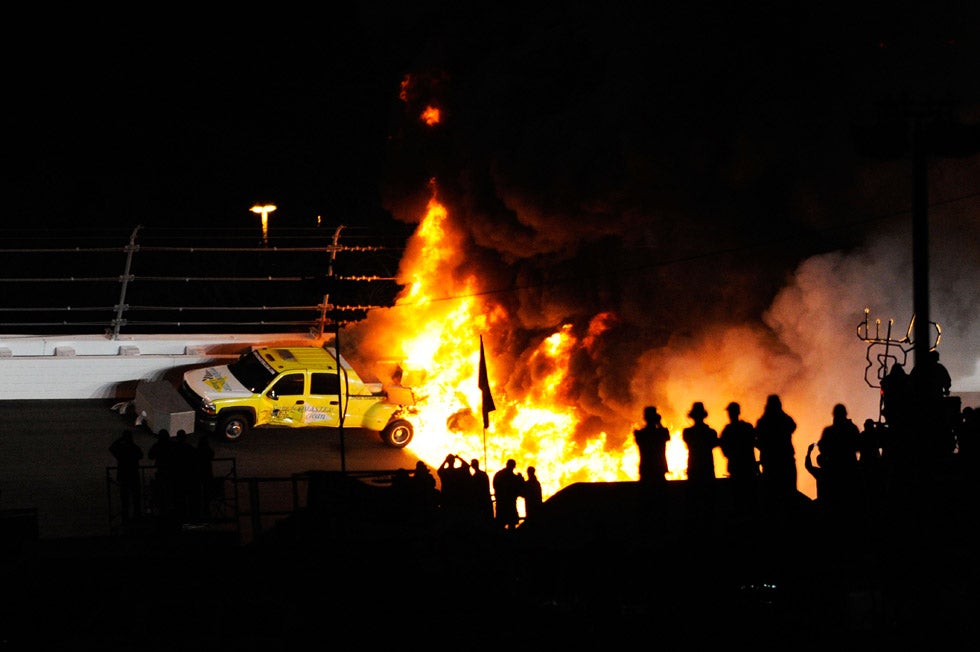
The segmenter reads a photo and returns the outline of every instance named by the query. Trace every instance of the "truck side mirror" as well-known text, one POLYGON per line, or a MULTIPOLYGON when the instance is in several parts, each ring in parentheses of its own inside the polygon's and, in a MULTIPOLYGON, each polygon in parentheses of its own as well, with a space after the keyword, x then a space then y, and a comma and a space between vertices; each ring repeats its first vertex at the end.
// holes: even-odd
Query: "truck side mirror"
POLYGON ((267 392, 268 399, 269 398, 272 400, 278 400, 278 395, 274 388, 272 389, 267 392))

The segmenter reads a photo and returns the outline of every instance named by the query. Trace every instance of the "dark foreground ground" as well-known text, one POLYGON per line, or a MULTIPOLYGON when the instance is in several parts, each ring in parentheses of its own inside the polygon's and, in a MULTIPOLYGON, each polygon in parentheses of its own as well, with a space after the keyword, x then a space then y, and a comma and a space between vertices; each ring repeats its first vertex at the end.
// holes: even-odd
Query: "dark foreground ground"
POLYGON ((541 518, 509 533, 442 513, 408 511, 381 490, 330 473, 303 508, 247 546, 222 533, 207 530, 147 531, 140 534, 36 542, 19 550, 8 549, 4 559, 1 650, 256 650, 425 646, 607 649, 685 645, 751 645, 755 649, 886 648, 969 640, 977 633, 979 562, 973 541, 977 510, 974 496, 959 479, 935 480, 840 523, 803 495, 778 518, 738 514, 726 481, 717 482, 713 515, 699 507, 685 483, 671 483, 661 510, 651 510, 634 482, 571 485, 548 500, 541 518))

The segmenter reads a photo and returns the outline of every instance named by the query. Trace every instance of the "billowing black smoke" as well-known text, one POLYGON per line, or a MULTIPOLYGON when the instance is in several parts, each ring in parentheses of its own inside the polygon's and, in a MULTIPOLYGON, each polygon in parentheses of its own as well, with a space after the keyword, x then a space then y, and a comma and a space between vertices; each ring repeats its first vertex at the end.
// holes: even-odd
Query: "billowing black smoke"
MULTIPOLYGON (((865 308, 904 329, 911 314, 911 172, 907 157, 884 158, 859 148, 860 133, 886 105, 889 119, 902 115, 901 89, 931 76, 923 68, 943 66, 948 118, 976 129, 980 116, 971 60, 975 40, 941 49, 930 41, 908 45, 897 27, 846 31, 815 16, 793 19, 793 31, 779 31, 779 15, 757 24, 750 16, 567 12, 555 17, 530 10, 516 17, 433 15, 426 50, 406 73, 405 95, 392 126, 385 193, 387 206, 401 221, 419 221, 435 180, 439 198, 465 236, 458 278, 476 272, 490 299, 503 305, 511 319, 504 332, 490 333, 496 351, 506 349, 515 360, 565 323, 582 339, 600 314, 605 327, 578 353, 567 394, 589 418, 587 429, 627 432, 645 403, 669 404, 682 415, 694 400, 707 400, 714 420, 729 399, 742 400, 744 417, 755 420, 768 392, 790 395, 808 436, 829 417, 833 402, 848 402, 855 420, 877 415, 877 393, 864 382, 865 346, 853 331, 865 308), (430 104, 443 112, 440 124, 428 126, 418 118, 430 104)), ((963 389, 980 389, 980 325, 976 311, 980 262, 980 157, 931 160, 930 196, 932 319, 941 323, 943 360, 963 389)), ((508 383, 514 392, 534 377, 517 364, 508 383)))

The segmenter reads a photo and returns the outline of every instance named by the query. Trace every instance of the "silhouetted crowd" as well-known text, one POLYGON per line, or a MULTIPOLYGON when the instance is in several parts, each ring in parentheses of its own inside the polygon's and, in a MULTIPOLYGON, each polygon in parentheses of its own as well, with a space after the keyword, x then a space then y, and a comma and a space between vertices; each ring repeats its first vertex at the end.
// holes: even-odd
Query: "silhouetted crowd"
MULTIPOLYGON (((901 364, 894 364, 881 381, 881 407, 879 419, 866 418, 860 429, 849 416, 844 403, 833 405, 830 423, 821 432, 818 440, 808 445, 803 466, 816 481, 815 511, 830 524, 852 525, 886 510, 920 505, 936 497, 931 488, 947 479, 970 479, 977 465, 980 431, 975 407, 960 408, 960 398, 950 395, 950 376, 934 350, 926 362, 908 375, 901 364)), ((792 440, 798 424, 784 410, 779 395, 768 395, 762 415, 754 424, 743 420, 741 406, 734 401, 726 406, 729 421, 719 433, 705 423, 708 412, 702 402, 694 402, 687 416, 694 422, 681 433, 688 450, 687 475, 691 502, 697 514, 711 514, 716 476, 714 465, 714 449, 719 448, 727 463, 727 482, 736 516, 786 517, 799 501, 796 451, 792 440)), ((667 447, 670 437, 655 406, 644 408, 645 425, 633 433, 640 456, 639 475, 648 508, 656 508, 667 481, 667 447)))
POLYGON ((184 431, 179 431, 172 438, 167 430, 160 431, 145 456, 153 462, 154 473, 147 481, 142 477, 140 469, 144 454, 141 448, 134 442, 132 431, 127 429, 110 446, 109 450, 117 462, 116 476, 119 489, 121 522, 126 525, 152 514, 160 527, 164 530, 199 527, 208 520, 211 502, 217 491, 213 469, 215 454, 207 435, 199 435, 196 447, 192 445, 184 431))
MULTIPOLYGON (((200 526, 208 522, 211 502, 223 493, 216 484, 213 468, 215 456, 207 435, 199 435, 196 447, 189 442, 187 434, 181 431, 172 437, 167 430, 160 431, 146 455, 134 441, 132 431, 126 428, 108 449, 117 462, 116 478, 119 500, 119 518, 124 526, 151 516, 163 530, 188 529, 200 526), (152 473, 143 477, 141 470, 144 457, 152 461, 152 473)), ((527 467, 526 476, 516 470, 516 461, 511 459, 491 478, 476 458, 467 461, 455 454, 448 454, 434 476, 425 462, 419 460, 412 471, 402 468, 393 473, 390 483, 395 510, 406 519, 424 523, 438 517, 450 522, 492 526, 512 531, 521 523, 534 518, 543 503, 543 491, 534 466, 527 467), (519 510, 519 501, 523 501, 524 513, 519 510)))
POLYGON ((542 488, 534 466, 527 467, 527 477, 516 470, 516 460, 508 459, 504 466, 491 477, 481 468, 479 460, 475 458, 468 461, 457 455, 449 453, 436 471, 438 483, 425 463, 419 460, 411 473, 404 469, 397 470, 392 479, 392 487, 403 514, 412 517, 433 518, 437 513, 451 523, 465 523, 486 526, 496 526, 503 530, 514 530, 520 523, 534 518, 543 502, 542 488), (523 518, 518 505, 521 499, 524 505, 523 518))
MULTIPOLYGON (((374 487, 355 481, 345 484, 341 509, 331 504, 294 521, 294 533, 319 544, 357 540, 356 549, 378 553, 405 534, 411 537, 413 562, 423 555, 431 569, 509 601, 517 594, 530 615, 555 615, 551 608, 567 610, 570 637, 581 622, 614 622, 640 628, 658 612, 682 623, 683 637, 697 640, 700 625, 741 627, 751 637, 785 645, 794 632, 888 632, 901 644, 909 634, 929 635, 940 625, 953 632, 972 620, 977 567, 969 535, 979 491, 980 423, 976 406, 962 408, 935 356, 921 370, 908 374, 897 364, 883 377, 880 415, 854 421, 844 402, 829 406, 827 423, 799 455, 793 443, 799 428, 778 394, 767 395, 759 418, 749 422, 739 402, 725 404, 727 423, 717 431, 707 423, 710 405, 693 401, 681 436, 688 450, 687 481, 671 483, 667 452, 671 437, 655 405, 643 409, 644 424, 632 433, 638 450, 639 482, 591 484, 545 505, 535 467, 519 470, 513 458, 491 474, 479 462, 450 452, 435 470, 419 459, 414 468, 385 472, 391 486, 374 487), (814 500, 798 491, 797 465, 816 480, 814 500), (376 534, 375 525, 384 528, 382 538, 360 537, 361 532, 376 534)), ((193 448, 183 435, 160 434, 146 456, 155 464, 147 495, 141 494, 138 476, 143 455, 127 431, 110 447, 118 462, 117 476, 125 520, 153 511, 166 528, 205 520, 212 453, 205 436, 193 448)), ((284 531, 279 539, 295 547, 284 531)))
MULTIPOLYGON (((802 464, 816 482, 816 512, 833 523, 853 523, 891 501, 896 504, 916 499, 936 473, 971 474, 980 456, 980 425, 975 407, 960 408, 959 398, 950 396, 950 378, 934 350, 927 361, 908 375, 901 364, 894 364, 881 380, 881 411, 878 419, 866 418, 859 429, 841 402, 831 408, 831 421, 807 448, 802 464)), ((693 403, 688 415, 692 423, 681 431, 688 452, 685 506, 695 521, 709 522, 717 516, 718 480, 723 478, 734 518, 787 518, 805 496, 798 492, 797 455, 793 440, 798 424, 784 409, 779 394, 768 395, 761 415, 754 424, 744 419, 740 403, 732 402, 725 407, 729 422, 718 432, 705 422, 709 412, 701 400, 693 403), (722 474, 715 471, 715 448, 721 451, 727 466, 722 474)), ((421 459, 412 471, 397 469, 390 481, 397 513, 424 521, 438 516, 453 522, 493 526, 506 532, 536 518, 543 505, 542 489, 534 466, 527 466, 525 478, 512 458, 491 477, 475 458, 468 460, 450 452, 433 474, 421 459)), ((160 432, 146 455, 153 463, 154 474, 145 484, 139 472, 144 453, 133 441, 132 431, 126 430, 109 448, 118 465, 116 472, 123 524, 153 512, 167 527, 192 527, 207 521, 216 486, 212 467, 214 453, 205 434, 198 437, 197 447, 190 444, 185 433, 160 432)), ((669 469, 666 449, 672 438, 654 405, 643 410, 644 425, 632 433, 639 453, 639 484, 642 503, 654 517, 663 516, 669 469)))

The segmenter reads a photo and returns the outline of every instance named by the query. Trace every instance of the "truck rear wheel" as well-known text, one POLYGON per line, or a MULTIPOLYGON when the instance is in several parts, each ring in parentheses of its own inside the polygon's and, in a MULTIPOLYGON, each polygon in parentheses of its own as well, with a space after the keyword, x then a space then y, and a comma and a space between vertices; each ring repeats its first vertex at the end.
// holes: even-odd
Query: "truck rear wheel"
POLYGON ((409 444, 413 438, 414 432, 413 426, 409 421, 402 419, 397 419, 388 423, 380 434, 382 440, 386 445, 396 448, 403 448, 409 444))
POLYGON ((247 416, 243 414, 237 413, 222 417, 219 419, 216 430, 217 434, 227 441, 236 441, 247 435, 250 429, 250 422, 247 416))

